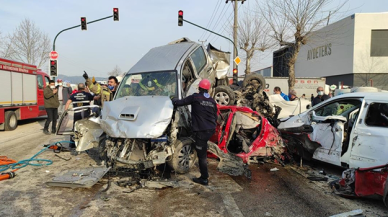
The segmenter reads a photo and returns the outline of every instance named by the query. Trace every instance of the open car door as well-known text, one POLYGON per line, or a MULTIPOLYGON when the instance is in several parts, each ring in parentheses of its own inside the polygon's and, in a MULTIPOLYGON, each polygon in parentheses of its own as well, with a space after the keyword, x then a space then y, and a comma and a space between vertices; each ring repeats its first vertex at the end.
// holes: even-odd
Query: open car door
POLYGON ((58 123, 57 131, 56 134, 59 135, 73 135, 74 133, 74 109, 69 109, 62 114, 58 123))

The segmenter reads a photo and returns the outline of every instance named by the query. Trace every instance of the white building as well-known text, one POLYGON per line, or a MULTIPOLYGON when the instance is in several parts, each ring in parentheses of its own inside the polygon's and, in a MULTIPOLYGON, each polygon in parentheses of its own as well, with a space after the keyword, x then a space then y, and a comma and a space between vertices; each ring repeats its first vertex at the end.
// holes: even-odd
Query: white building
POLYGON ((383 13, 358 13, 331 24, 313 33, 309 39, 307 44, 301 47, 295 66, 296 77, 326 77, 326 84, 337 84, 342 81, 344 85, 355 86, 373 86, 388 90, 388 12, 383 13))

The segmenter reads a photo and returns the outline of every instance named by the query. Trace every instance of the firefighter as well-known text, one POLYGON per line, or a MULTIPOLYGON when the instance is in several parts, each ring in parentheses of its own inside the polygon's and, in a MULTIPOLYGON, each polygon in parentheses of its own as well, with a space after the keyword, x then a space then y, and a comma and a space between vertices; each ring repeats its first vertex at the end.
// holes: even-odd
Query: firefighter
POLYGON ((194 145, 196 150, 199 162, 199 167, 201 175, 199 178, 193 178, 194 182, 204 185, 208 185, 208 178, 209 178, 207 166, 207 149, 208 147, 207 142, 215 132, 217 116, 217 106, 215 100, 211 98, 208 92, 211 86, 210 81, 206 79, 202 79, 199 84, 199 93, 195 93, 181 100, 172 99, 174 106, 178 106, 191 105, 191 113, 192 123, 193 137, 195 141, 194 145))
POLYGON ((114 76, 110 76, 108 82, 108 86, 103 86, 96 82, 94 77, 91 79, 89 78, 87 73, 85 71, 83 75, 86 81, 86 84, 90 91, 97 96, 95 99, 95 104, 101 106, 103 106, 104 102, 113 100, 113 97, 116 91, 118 85, 118 81, 116 77, 114 76))
POLYGON ((149 75, 148 75, 142 79, 141 80, 139 83, 140 89, 141 87, 140 91, 142 95, 159 95, 163 92, 164 86, 158 82, 158 79, 149 75))

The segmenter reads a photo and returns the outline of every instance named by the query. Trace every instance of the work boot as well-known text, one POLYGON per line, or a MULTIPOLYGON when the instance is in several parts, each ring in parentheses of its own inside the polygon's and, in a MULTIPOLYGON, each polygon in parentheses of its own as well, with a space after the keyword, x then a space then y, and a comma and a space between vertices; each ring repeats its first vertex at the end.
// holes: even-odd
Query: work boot
POLYGON ((44 129, 43 132, 44 134, 49 135, 50 135, 50 132, 46 129, 44 129))
POLYGON ((193 178, 192 180, 196 183, 207 186, 208 184, 208 179, 204 179, 200 177, 198 178, 193 178))
POLYGON ((56 134, 56 129, 52 129, 51 133, 54 134, 56 134))

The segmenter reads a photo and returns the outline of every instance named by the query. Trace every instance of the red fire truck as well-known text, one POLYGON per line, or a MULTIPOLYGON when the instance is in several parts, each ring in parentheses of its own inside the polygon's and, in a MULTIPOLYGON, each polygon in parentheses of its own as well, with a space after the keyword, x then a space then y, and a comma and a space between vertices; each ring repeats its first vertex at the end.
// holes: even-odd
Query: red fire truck
POLYGON ((8 130, 10 131, 16 129, 18 124, 17 121, 20 120, 28 119, 46 115, 46 112, 44 108, 44 101, 43 90, 49 82, 49 76, 45 73, 37 68, 36 66, 0 58, 0 88, 1 86, 0 95, 0 130, 8 130))

